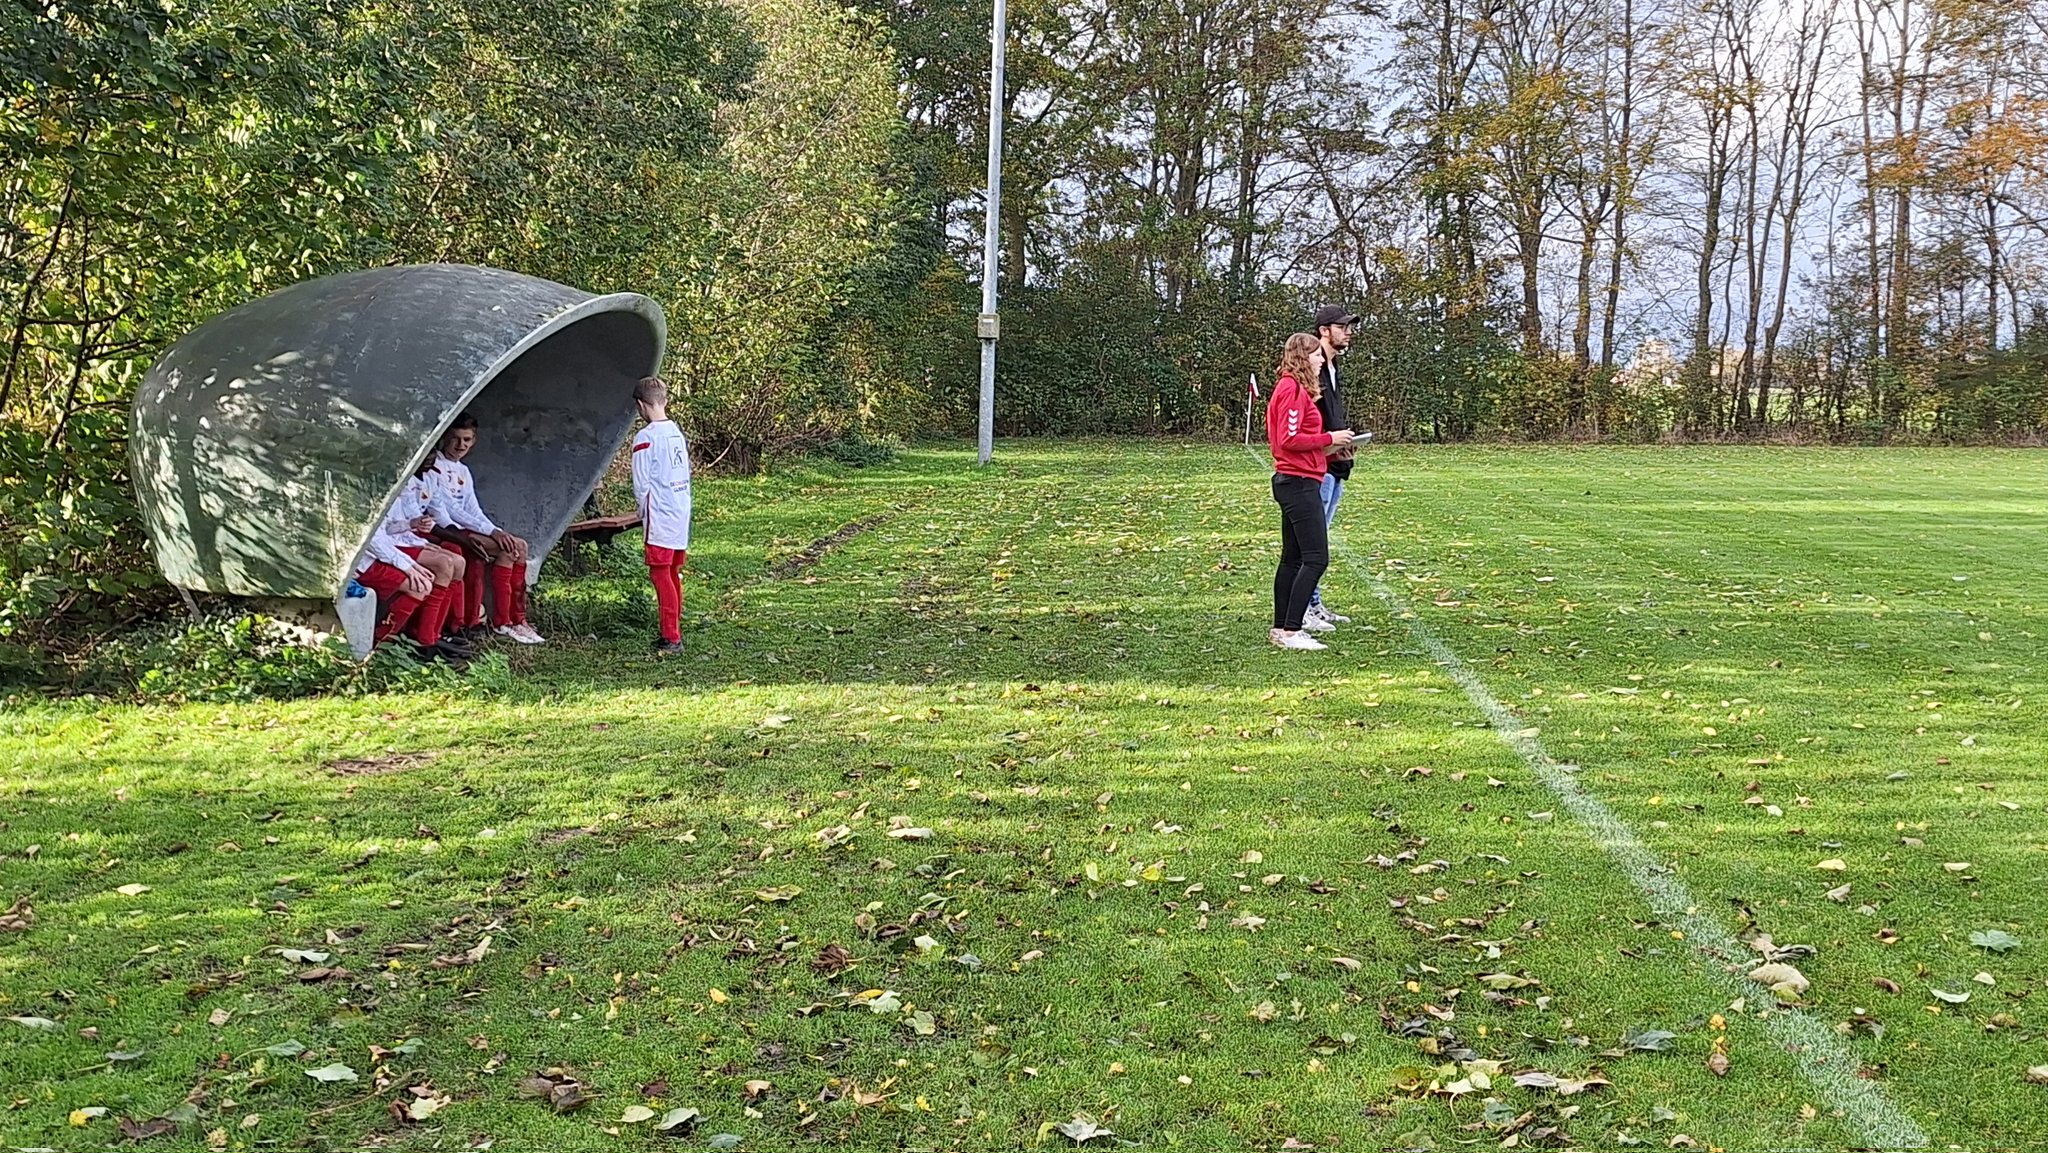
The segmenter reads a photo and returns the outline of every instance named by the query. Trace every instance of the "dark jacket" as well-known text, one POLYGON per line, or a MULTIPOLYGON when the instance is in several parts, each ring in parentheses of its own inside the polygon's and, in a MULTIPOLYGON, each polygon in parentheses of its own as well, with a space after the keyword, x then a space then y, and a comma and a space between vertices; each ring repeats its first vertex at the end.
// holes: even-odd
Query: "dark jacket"
MULTIPOLYGON (((1337 363, 1333 360, 1326 363, 1322 371, 1322 394, 1317 403, 1322 419, 1322 428, 1326 430, 1347 429, 1351 427, 1340 385, 1337 363)), ((1333 458, 1327 461, 1328 474, 1340 481, 1349 480, 1354 460, 1333 458)))

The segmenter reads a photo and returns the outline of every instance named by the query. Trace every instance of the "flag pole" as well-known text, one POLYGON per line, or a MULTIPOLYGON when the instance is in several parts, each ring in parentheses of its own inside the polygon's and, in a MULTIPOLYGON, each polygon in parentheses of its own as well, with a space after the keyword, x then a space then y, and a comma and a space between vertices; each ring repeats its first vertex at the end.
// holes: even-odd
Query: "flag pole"
POLYGON ((1251 428, 1253 403, 1259 395, 1256 382, 1256 373, 1250 375, 1249 391, 1245 417, 1245 447, 1249 450, 1251 438, 1251 428))

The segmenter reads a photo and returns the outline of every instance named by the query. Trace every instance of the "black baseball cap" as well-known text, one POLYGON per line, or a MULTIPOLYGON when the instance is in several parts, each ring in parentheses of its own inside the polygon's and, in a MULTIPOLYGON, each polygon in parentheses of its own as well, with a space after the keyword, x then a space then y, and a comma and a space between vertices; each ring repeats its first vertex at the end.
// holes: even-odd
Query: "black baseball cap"
POLYGON ((1339 305, 1325 305, 1316 310, 1313 323, 1315 328, 1334 325, 1355 326, 1360 318, 1346 307, 1339 305))

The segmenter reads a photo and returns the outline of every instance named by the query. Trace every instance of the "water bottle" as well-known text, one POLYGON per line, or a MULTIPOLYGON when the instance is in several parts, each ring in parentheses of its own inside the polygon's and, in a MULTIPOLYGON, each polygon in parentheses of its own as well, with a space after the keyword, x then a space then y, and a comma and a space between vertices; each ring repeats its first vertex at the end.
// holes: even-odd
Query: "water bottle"
POLYGON ((367 596, 369 590, 352 577, 345 587, 345 598, 353 599, 367 596))

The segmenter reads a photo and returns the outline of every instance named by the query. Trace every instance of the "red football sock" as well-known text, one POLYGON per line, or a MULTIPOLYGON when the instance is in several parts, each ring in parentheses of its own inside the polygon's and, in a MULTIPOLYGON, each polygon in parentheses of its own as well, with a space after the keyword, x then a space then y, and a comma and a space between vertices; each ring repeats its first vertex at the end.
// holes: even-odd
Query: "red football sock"
POLYGON ((514 623, 521 625, 529 624, 527 613, 528 612, 529 590, 526 582, 524 565, 507 570, 513 572, 514 606, 514 623))
POLYGON ((468 566, 464 577, 465 593, 465 609, 460 621, 463 628, 473 628, 483 623, 485 610, 486 563, 473 556, 468 558, 468 566))
POLYGON ((409 595, 400 595, 392 601, 385 617, 373 633, 373 644, 380 644, 391 636, 401 631, 413 617, 423 602, 420 598, 409 595))
POLYGON ((460 629, 466 616, 468 599, 466 587, 466 579, 458 579, 447 585, 448 602, 443 625, 444 629, 460 629))
POLYGON ((517 602, 513 586, 513 570, 511 566, 494 564, 490 566, 489 577, 493 605, 491 616, 493 626, 506 626, 516 623, 515 613, 517 602))
POLYGON ((414 619, 412 637, 423 646, 433 646, 439 642, 450 604, 450 586, 440 584, 425 601, 414 619))
POLYGON ((680 643, 681 592, 674 565, 650 566, 650 575, 656 594, 660 632, 663 640, 669 643, 680 643))

